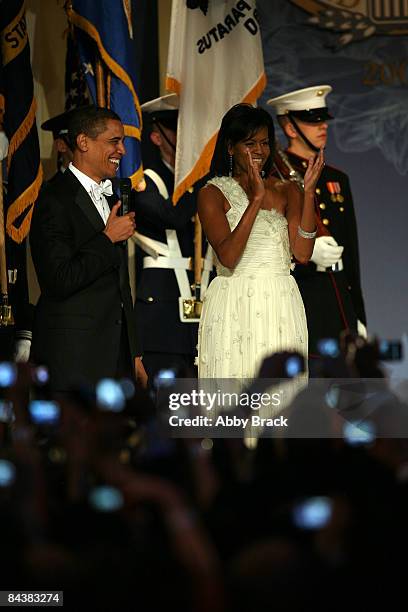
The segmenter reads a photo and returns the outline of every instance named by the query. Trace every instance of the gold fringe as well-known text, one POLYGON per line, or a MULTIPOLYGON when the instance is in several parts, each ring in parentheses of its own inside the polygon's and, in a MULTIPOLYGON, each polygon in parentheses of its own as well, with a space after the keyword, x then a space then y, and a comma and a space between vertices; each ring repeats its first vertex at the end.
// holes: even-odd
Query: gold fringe
POLYGON ((206 174, 209 170, 218 132, 218 130, 206 144, 199 158, 191 171, 184 180, 179 183, 173 193, 173 205, 176 205, 178 201, 187 190, 191 188, 194 184, 196 182, 206 174))
POLYGON ((179 81, 173 77, 167 76, 166 79, 165 84, 165 88, 171 92, 173 92, 179 95, 180 97, 181 89, 181 85, 179 81))
POLYGON ((15 242, 20 243, 25 239, 29 232, 34 205, 37 200, 43 177, 43 170, 40 162, 36 178, 23 193, 19 195, 15 201, 10 205, 7 212, 6 229, 8 234, 15 242), (31 209, 27 214, 19 228, 14 227, 12 223, 31 205, 31 209))
POLYGON ((248 93, 243 99, 242 102, 247 103, 254 104, 260 96, 265 88, 267 81, 265 72, 262 72, 258 80, 248 93))
POLYGON ((136 189, 138 185, 143 179, 144 175, 143 171, 143 167, 141 164, 140 166, 136 172, 132 174, 129 178, 131 179, 132 189, 136 189))
POLYGON ((141 136, 140 129, 134 126, 127 124, 123 124, 124 126, 124 132, 125 136, 131 137, 135 138, 139 140, 141 139, 141 136))
POLYGON ((36 106, 35 98, 33 97, 29 111, 17 130, 13 135, 10 141, 9 146, 7 164, 7 169, 9 172, 11 161, 15 152, 25 139, 29 133, 33 125, 35 120, 36 106))
MULTIPOLYGON (((204 148, 199 158, 188 175, 176 187, 173 194, 173 205, 176 205, 181 196, 209 171, 211 161, 215 146, 218 130, 211 137, 204 147, 204 148)), ((266 74, 263 72, 258 80, 242 100, 241 102, 253 104, 260 96, 266 85, 266 74)))

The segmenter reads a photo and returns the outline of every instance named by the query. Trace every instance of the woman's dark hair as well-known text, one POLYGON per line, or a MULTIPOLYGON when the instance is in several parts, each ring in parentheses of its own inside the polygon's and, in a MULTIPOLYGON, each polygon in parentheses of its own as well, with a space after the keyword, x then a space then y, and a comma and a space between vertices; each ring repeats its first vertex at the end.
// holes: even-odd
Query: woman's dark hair
POLYGON ((230 166, 230 161, 228 151, 228 145, 234 145, 253 136, 260 129, 264 127, 268 128, 268 134, 271 152, 263 168, 267 176, 272 168, 274 154, 275 132, 272 117, 266 110, 245 103, 241 103, 234 106, 224 115, 218 135, 211 163, 210 170, 210 174, 225 176, 229 174, 230 166))

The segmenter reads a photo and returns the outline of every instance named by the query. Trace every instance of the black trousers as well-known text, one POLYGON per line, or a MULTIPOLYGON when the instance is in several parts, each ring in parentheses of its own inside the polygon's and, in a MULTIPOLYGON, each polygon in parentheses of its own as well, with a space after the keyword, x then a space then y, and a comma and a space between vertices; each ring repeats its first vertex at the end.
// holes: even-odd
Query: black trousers
POLYGON ((118 358, 116 370, 116 377, 121 378, 129 378, 134 381, 135 375, 134 361, 131 355, 129 343, 125 313, 122 308, 122 318, 120 342, 118 358))

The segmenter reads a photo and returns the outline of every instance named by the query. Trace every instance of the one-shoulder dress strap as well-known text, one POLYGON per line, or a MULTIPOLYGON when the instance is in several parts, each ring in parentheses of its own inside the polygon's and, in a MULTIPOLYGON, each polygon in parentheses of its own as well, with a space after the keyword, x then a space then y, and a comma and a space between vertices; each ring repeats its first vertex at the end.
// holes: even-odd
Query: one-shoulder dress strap
POLYGON ((209 180, 205 185, 214 185, 221 191, 229 203, 232 209, 241 212, 248 206, 248 198, 245 192, 236 180, 231 177, 225 176, 218 176, 209 180))

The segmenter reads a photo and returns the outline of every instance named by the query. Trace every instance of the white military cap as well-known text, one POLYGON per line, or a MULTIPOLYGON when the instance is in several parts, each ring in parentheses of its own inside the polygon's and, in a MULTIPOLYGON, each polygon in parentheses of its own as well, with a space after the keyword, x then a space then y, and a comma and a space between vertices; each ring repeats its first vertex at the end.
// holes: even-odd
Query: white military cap
POLYGON ((179 105, 179 95, 172 93, 154 99, 144 103, 141 106, 142 111, 148 114, 152 123, 159 123, 171 129, 176 130, 179 105))
POLYGON ((330 114, 327 107, 325 99, 328 94, 332 91, 331 85, 318 85, 290 92, 268 100, 267 103, 275 108, 278 116, 289 115, 296 117, 302 121, 311 123, 315 123, 334 118, 330 114))
POLYGON ((178 110, 179 106, 179 96, 175 93, 170 93, 146 102, 140 106, 143 112, 153 113, 152 112, 178 110))

